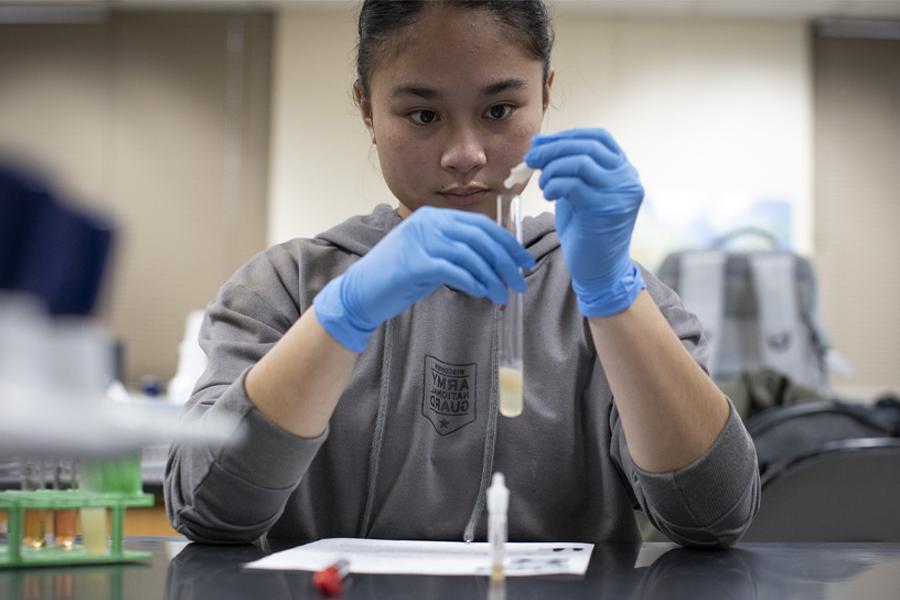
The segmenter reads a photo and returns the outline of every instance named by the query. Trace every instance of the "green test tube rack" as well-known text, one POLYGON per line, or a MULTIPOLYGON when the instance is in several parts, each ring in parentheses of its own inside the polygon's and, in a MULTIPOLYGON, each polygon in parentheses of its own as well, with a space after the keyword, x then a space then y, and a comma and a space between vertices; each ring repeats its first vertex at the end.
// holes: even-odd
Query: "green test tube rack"
POLYGON ((0 569, 39 566, 85 564, 103 564, 149 560, 153 553, 127 550, 123 549, 123 521, 126 508, 154 506, 154 495, 141 492, 140 458, 130 457, 125 459, 92 463, 87 466, 84 475, 84 489, 60 490, 43 489, 35 490, 9 490, 0 492, 0 512, 7 513, 8 531, 6 544, 0 543, 0 569), (110 542, 103 552, 91 553, 81 539, 68 548, 50 545, 39 548, 28 547, 24 542, 25 512, 32 510, 86 509, 105 509, 111 516, 110 542))
POLYGON ((155 500, 152 494, 135 494, 84 492, 76 490, 42 490, 28 491, 10 490, 0 492, 0 511, 7 512, 8 524, 7 544, 0 544, 0 569, 34 566, 111 563, 136 561, 150 559, 152 553, 123 550, 123 518, 126 507, 153 506, 155 500), (52 510, 98 508, 109 509, 111 516, 111 541, 106 552, 95 554, 89 553, 83 543, 77 542, 69 548, 50 546, 35 549, 24 545, 24 513, 29 510, 52 510))

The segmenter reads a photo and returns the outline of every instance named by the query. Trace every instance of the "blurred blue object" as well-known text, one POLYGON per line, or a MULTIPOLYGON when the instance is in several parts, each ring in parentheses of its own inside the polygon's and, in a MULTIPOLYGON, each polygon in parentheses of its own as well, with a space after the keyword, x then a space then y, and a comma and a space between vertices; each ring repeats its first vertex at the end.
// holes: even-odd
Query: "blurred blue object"
POLYGON ((103 274, 111 246, 112 230, 102 219, 84 214, 56 203, 49 209, 41 212, 25 244, 18 281, 17 288, 43 298, 50 313, 56 315, 86 315, 92 312, 98 298, 103 274))
POLYGON ((157 377, 146 375, 140 379, 140 389, 143 394, 149 397, 159 397, 163 391, 162 383, 157 377))
POLYGON ((68 206, 59 201, 48 188, 32 177, 13 168, 0 166, 0 287, 31 293, 42 300, 52 315, 89 315, 97 303, 102 282, 102 276, 111 252, 113 233, 112 225, 103 218, 68 206))
POLYGON ((12 289, 16 288, 24 246, 37 218, 53 201, 48 191, 39 186, 37 182, 23 173, 0 163, 0 289, 12 289))

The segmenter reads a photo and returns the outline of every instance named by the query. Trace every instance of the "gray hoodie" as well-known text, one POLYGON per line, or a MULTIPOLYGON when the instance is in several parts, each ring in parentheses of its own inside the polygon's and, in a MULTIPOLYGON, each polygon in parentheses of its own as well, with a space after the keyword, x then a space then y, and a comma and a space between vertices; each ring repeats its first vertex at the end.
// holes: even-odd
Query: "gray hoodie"
MULTIPOLYGON (((727 546, 739 539, 759 505, 759 484, 754 447, 734 409, 716 443, 692 464, 673 473, 645 473, 632 462, 608 383, 595 352, 589 327, 579 312, 550 214, 524 220, 525 244, 538 263, 525 277, 525 410, 519 418, 498 417, 498 309, 492 302, 443 287, 377 329, 359 358, 325 432, 314 440, 295 436, 271 422, 249 401, 243 384, 246 373, 311 305, 316 292, 370 249, 401 220, 388 205, 378 205, 370 215, 353 218, 313 239, 295 239, 263 251, 233 275, 210 305, 199 338, 210 364, 187 405, 185 417, 201 425, 205 414, 238 416, 244 434, 223 448, 173 446, 167 464, 165 489, 168 517, 176 529, 194 540, 216 543, 253 541, 262 536, 308 540, 331 537, 449 540, 485 539, 485 495, 491 472, 504 472, 510 492, 509 539, 515 541, 635 541, 640 539, 632 509, 640 506, 657 528, 679 543, 700 546, 727 546)), ((684 345, 702 365, 707 353, 698 319, 685 310, 677 295, 644 270, 649 292, 684 345)))

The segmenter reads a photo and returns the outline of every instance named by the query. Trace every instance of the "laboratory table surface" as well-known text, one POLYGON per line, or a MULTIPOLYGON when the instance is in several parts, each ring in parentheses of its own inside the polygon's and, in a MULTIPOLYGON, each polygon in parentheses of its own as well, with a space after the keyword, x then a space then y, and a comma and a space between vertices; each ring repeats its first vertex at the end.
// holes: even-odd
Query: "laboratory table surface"
MULTIPOLYGON (((486 600, 565 599, 766 599, 900 599, 900 544, 815 544, 747 543, 725 551, 690 550, 663 543, 628 544, 597 544, 585 577, 508 578, 504 589, 490 589, 486 578, 352 574, 341 598, 348 599, 482 599, 486 600)), ((255 546, 213 546, 190 544, 180 538, 126 538, 127 548, 152 551, 153 559, 143 564, 0 570, 0 597, 28 600, 121 599, 284 599, 323 598, 312 586, 311 573, 300 571, 264 571, 243 569, 242 564, 266 554, 255 546)), ((294 544, 278 544, 274 551, 294 544)))

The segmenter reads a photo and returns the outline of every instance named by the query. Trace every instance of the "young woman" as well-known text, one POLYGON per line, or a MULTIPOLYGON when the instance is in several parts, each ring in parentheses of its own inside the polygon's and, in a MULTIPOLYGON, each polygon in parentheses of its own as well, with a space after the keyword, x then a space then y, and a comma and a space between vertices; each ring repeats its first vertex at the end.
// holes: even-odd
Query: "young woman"
POLYGON ((383 204, 312 239, 296 239, 261 252, 230 279, 210 306, 200 339, 210 363, 189 404, 187 419, 222 414, 241 417, 242 427, 225 449, 173 447, 165 479, 168 513, 174 527, 192 539, 210 542, 250 542, 264 535, 305 540, 327 537, 464 540, 485 539, 485 493, 492 471, 504 472, 510 489, 509 536, 511 540, 635 541, 639 538, 632 509, 639 505, 660 530, 685 545, 728 546, 744 532, 759 503, 755 449, 737 415, 700 366, 706 354, 699 321, 684 309, 677 296, 629 258, 630 237, 643 193, 637 174, 611 135, 597 128, 538 135, 554 79, 549 60, 552 36, 542 1, 454 0, 415 1, 365 0, 359 18, 358 77, 354 90, 363 120, 376 146, 384 178, 400 205, 395 209, 383 204), (497 305, 506 301, 508 288, 525 290, 525 412, 518 418, 498 418, 497 305), (493 222, 495 200, 509 171, 523 159, 540 173, 540 186, 556 212, 526 220, 524 248, 493 222))

